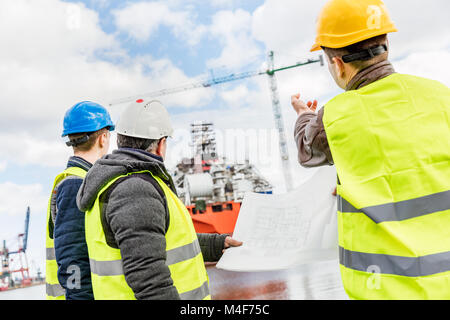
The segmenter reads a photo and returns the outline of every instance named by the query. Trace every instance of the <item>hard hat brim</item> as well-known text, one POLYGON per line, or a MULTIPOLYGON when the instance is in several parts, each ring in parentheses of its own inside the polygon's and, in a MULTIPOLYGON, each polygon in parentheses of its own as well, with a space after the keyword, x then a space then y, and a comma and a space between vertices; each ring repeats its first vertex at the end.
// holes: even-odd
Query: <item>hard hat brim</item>
POLYGON ((91 132, 95 132, 102 129, 107 128, 111 132, 115 130, 115 125, 111 123, 111 124, 106 126, 97 128, 87 127, 83 127, 75 128, 71 130, 65 130, 61 136, 61 137, 65 137, 72 134, 84 133, 91 132))
POLYGON ((312 48, 311 47, 310 52, 313 52, 322 50, 322 47, 318 44, 314 44, 312 48))
POLYGON ((381 30, 378 30, 369 34, 362 30, 359 37, 354 37, 348 40, 344 40, 344 36, 339 42, 335 39, 322 39, 322 41, 328 43, 321 43, 320 38, 315 43, 310 50, 310 52, 318 51, 322 50, 322 46, 332 48, 338 49, 339 48, 343 48, 371 38, 385 34, 393 33, 399 31, 393 24, 381 30))

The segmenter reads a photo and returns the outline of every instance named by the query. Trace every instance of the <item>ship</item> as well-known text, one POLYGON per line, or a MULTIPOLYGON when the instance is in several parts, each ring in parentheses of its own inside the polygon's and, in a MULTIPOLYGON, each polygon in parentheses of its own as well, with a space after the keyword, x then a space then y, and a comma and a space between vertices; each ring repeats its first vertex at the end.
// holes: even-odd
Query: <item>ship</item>
POLYGON ((200 122, 191 124, 191 141, 190 145, 193 149, 193 158, 183 158, 176 166, 173 172, 173 180, 179 196, 188 209, 197 233, 210 233, 229 234, 233 233, 245 193, 252 192, 267 194, 272 194, 273 188, 269 181, 262 176, 255 166, 246 159, 243 163, 235 162, 228 162, 226 158, 218 155, 215 131, 213 123, 200 122))

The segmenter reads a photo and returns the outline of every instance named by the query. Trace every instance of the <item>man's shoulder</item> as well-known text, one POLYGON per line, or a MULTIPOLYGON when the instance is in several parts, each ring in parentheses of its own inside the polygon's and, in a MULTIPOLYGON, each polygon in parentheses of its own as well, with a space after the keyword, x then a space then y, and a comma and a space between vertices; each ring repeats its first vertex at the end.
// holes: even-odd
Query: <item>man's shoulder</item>
POLYGON ((77 193, 83 182, 83 178, 74 175, 70 175, 66 177, 56 185, 55 190, 57 195, 59 196, 63 194, 69 193, 73 193, 75 198, 77 193))
POLYGON ((449 89, 449 87, 443 83, 437 80, 432 79, 419 76, 412 75, 406 74, 396 74, 397 78, 400 79, 405 82, 410 83, 414 86, 413 90, 418 87, 419 88, 424 88, 424 87, 428 90, 433 89, 431 90, 436 90, 445 91, 448 95, 449 89))
POLYGON ((76 204, 76 200, 77 194, 82 184, 83 179, 77 176, 68 176, 62 181, 57 185, 54 191, 55 201, 56 207, 52 209, 52 216, 56 226, 61 223, 61 219, 66 220, 66 219, 73 220, 77 220, 80 212, 76 204))
MULTIPOLYGON (((168 225, 168 221, 169 213, 166 199, 164 193, 156 180, 152 178, 150 174, 145 174, 137 173, 118 178, 100 197, 100 201, 103 205, 102 213, 105 217, 105 221, 108 225, 113 220, 125 222, 120 219, 127 217, 126 223, 131 223, 134 221, 142 221, 143 215, 148 218, 150 214, 155 217, 165 217, 165 225, 168 225)), ((149 221, 156 222, 153 217, 149 221)))
POLYGON ((134 173, 136 174, 127 175, 116 180, 110 187, 106 195, 106 196, 111 197, 129 197, 134 198, 142 196, 148 197, 159 198, 164 199, 164 193, 161 187, 155 179, 148 173, 134 173))

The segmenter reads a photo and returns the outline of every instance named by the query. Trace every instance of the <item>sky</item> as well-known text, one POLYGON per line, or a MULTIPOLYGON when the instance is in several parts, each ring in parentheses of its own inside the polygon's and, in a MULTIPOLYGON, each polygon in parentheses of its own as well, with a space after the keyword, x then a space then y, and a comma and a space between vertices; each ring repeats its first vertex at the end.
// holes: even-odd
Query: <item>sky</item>
MULTIPOLYGON (((266 69, 268 52, 274 50, 276 67, 318 58, 319 53, 310 53, 309 49, 314 42, 315 22, 324 0, 311 1, 301 0, 195 0, 137 1, 99 0, 70 1, 54 0, 1 0, 0 5, 0 87, 0 240, 5 239, 11 250, 17 247, 17 235, 23 232, 26 207, 31 207, 28 261, 34 273, 39 268, 44 272, 45 256, 45 220, 48 198, 54 177, 64 169, 71 152, 61 137, 63 117, 66 110, 79 101, 91 100, 107 106, 115 122, 126 104, 108 105, 119 98, 141 96, 145 93, 204 81, 229 74, 266 69)), ((285 192, 267 76, 260 76, 206 88, 191 90, 157 98, 168 108, 176 133, 168 143, 167 167, 172 168, 183 156, 190 155, 188 126, 194 121, 213 121, 217 130, 219 152, 232 161, 249 159, 274 186, 275 193, 285 192)), ((450 85, 450 25, 448 21, 449 0, 384 0, 400 32, 390 35, 390 59, 397 72, 431 78, 450 85)), ((326 66, 313 64, 276 73, 294 184, 298 185, 315 171, 301 168, 297 162, 293 131, 296 115, 290 105, 290 95, 300 92, 304 99, 318 99, 320 106, 341 92, 333 81, 326 66)), ((114 134, 111 150, 116 147, 114 134)))

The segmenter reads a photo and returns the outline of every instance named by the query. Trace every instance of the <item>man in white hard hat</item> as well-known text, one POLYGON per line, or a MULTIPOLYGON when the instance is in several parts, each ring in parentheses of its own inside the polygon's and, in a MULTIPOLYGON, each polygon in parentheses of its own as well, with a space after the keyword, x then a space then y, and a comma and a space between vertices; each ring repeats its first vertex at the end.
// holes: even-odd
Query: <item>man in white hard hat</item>
POLYGON ((243 244, 226 235, 210 234, 196 234, 191 218, 184 204, 178 199, 173 182, 164 165, 164 159, 166 151, 166 140, 173 132, 168 112, 160 102, 140 99, 130 105, 123 113, 117 125, 117 143, 119 148, 96 163, 86 177, 78 195, 77 203, 81 211, 86 211, 86 238, 89 253, 93 291, 95 299, 210 299, 209 282, 203 261, 217 261, 225 248, 243 244))

